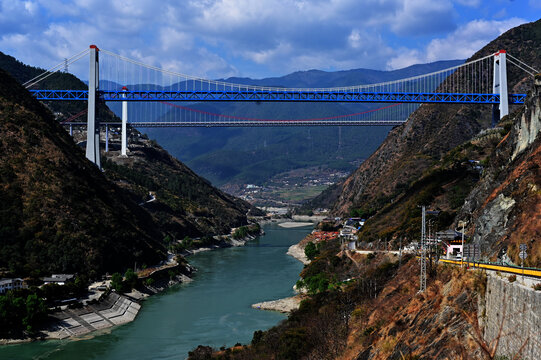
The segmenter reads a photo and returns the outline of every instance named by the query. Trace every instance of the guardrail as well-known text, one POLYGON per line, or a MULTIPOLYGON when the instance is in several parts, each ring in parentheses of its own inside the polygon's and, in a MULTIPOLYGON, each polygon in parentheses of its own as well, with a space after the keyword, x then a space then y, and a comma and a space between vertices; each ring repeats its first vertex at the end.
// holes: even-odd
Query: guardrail
POLYGON ((462 264, 469 267, 478 268, 509 273, 528 276, 533 277, 541 278, 541 269, 524 267, 525 268, 514 266, 499 264, 494 264, 481 262, 463 261, 459 260, 443 259, 439 259, 440 262, 453 264, 458 265, 462 264))

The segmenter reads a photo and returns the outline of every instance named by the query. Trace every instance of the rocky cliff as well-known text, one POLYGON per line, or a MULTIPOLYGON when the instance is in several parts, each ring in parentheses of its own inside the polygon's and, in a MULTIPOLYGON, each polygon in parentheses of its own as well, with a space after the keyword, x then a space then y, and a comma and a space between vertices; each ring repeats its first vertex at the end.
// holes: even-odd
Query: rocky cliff
POLYGON ((513 262, 520 263, 518 255, 519 243, 527 244, 529 255, 524 264, 537 267, 541 267, 541 185, 541 138, 539 134, 541 130, 541 77, 537 76, 533 87, 523 108, 509 120, 513 124, 511 129, 489 156, 490 161, 480 181, 467 198, 457 218, 469 222, 468 231, 474 242, 481 245, 482 251, 487 254, 502 255, 506 253, 513 262))
MULTIPOLYGON (((370 215, 396 195, 407 185, 421 176, 433 162, 438 160, 450 150, 470 139, 491 124, 491 110, 489 106, 449 105, 432 104, 434 105, 423 105, 413 113, 405 124, 393 129, 377 151, 367 160, 344 182, 342 191, 333 207, 333 212, 337 214, 348 214, 353 210, 362 215, 370 215)), ((470 60, 476 59, 504 48, 510 53, 537 68, 541 68, 541 20, 520 26, 505 33, 475 54, 470 60)), ((509 65, 509 86, 510 92, 524 91, 531 86, 530 76, 509 65)))

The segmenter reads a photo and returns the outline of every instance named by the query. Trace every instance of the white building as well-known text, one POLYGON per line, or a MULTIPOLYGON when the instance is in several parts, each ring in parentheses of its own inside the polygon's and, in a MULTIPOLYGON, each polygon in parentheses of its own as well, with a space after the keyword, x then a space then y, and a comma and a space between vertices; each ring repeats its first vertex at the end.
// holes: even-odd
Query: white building
POLYGON ((11 278, 3 278, 5 279, 0 279, 0 294, 6 293, 7 291, 12 290, 22 289, 24 285, 23 284, 23 280, 19 278, 9 279, 11 278))
POLYGON ((41 279, 44 281, 44 285, 49 284, 65 285, 66 283, 74 280, 74 275, 72 274, 52 274, 51 277, 45 277, 41 279))

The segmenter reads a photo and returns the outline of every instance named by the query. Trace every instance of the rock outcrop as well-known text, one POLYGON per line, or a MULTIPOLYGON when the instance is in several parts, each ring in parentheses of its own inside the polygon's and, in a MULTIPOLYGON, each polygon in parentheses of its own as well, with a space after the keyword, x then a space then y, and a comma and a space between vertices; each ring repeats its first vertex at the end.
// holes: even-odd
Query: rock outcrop
MULTIPOLYGON (((444 105, 423 105, 411 115, 406 123, 392 130, 377 151, 373 154, 344 182, 341 192, 333 207, 333 212, 337 214, 348 215, 352 209, 360 209, 362 213, 371 214, 399 193, 404 186, 419 178, 432 163, 439 160, 445 153, 468 140, 491 124, 491 110, 490 106, 444 105)), ((474 60, 503 49, 536 68, 541 68, 541 30, 541 20, 510 30, 486 46, 468 60, 474 60)), ((508 68, 509 92, 524 92, 532 86, 531 78, 511 64, 508 68)), ((532 131, 521 134, 524 139, 531 139, 532 131)))
POLYGON ((523 109, 512 117, 513 127, 490 156, 491 160, 481 180, 467 198, 458 218, 470 222, 469 232, 475 243, 480 244, 483 252, 487 255, 508 253, 513 262, 519 263, 518 246, 522 243, 527 245, 529 255, 525 263, 532 266, 541 266, 541 211, 541 139, 539 135, 541 128, 541 78, 537 77, 523 109))

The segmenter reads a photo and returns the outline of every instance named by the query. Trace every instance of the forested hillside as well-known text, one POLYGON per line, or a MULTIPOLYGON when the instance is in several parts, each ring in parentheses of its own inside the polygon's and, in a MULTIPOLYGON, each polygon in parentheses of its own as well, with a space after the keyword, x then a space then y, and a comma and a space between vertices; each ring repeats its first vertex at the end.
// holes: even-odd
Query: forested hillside
MULTIPOLYGON (((392 130, 379 149, 346 180, 341 193, 333 208, 335 214, 371 216, 361 235, 361 240, 371 241, 377 239, 387 240, 405 238, 411 240, 419 227, 420 211, 417 205, 422 204, 444 211, 444 216, 438 218, 439 230, 451 225, 464 200, 479 178, 479 169, 475 170, 469 160, 478 161, 482 167, 490 164, 493 158, 491 154, 510 130, 517 119, 512 115, 502 121, 495 130, 480 132, 490 127, 492 113, 490 106, 446 105, 423 105, 412 114, 407 123, 392 130)), ((507 32, 476 53, 471 59, 475 59, 503 48, 509 53, 536 68, 541 68, 541 21, 520 26, 507 32)), ((509 64, 509 92, 526 92, 533 82, 532 77, 516 67, 509 64)), ((513 107, 511 111, 519 111, 520 107, 513 107)))
POLYGON ((51 113, 4 71, 0 70, 0 211, 0 269, 4 272, 20 275, 44 275, 52 272, 63 273, 83 272, 91 277, 104 273, 133 267, 134 263, 145 264, 155 264, 165 257, 165 249, 160 243, 161 233, 150 215, 130 199, 127 194, 105 178, 102 172, 86 159, 82 150, 76 146, 65 130, 56 122, 51 113))

